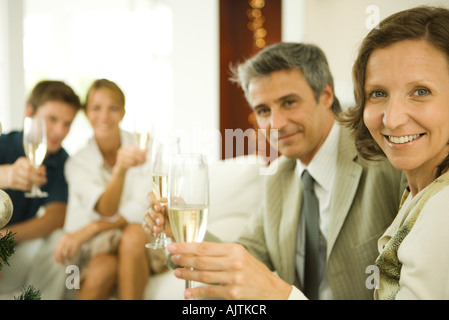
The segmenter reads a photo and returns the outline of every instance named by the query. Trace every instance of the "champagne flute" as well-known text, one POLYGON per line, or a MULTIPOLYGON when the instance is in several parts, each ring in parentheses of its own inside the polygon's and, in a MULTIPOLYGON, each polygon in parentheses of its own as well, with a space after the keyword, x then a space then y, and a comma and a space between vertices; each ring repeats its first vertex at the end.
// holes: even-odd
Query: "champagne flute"
POLYGON ((170 157, 174 154, 180 153, 180 137, 160 136, 154 138, 151 156, 151 166, 153 185, 153 192, 160 203, 162 208, 162 212, 164 215, 164 224, 161 231, 156 239, 154 243, 147 243, 145 247, 155 249, 166 248, 171 241, 171 238, 167 237, 165 233, 165 222, 168 218, 167 205, 168 181, 168 176, 170 157))
MULTIPOLYGON (((47 150, 47 146, 46 129, 45 119, 36 117, 25 117, 24 121, 23 142, 24 150, 27 157, 31 164, 37 169, 43 162, 45 158, 47 150)), ((48 196, 48 193, 42 191, 37 185, 33 184, 31 191, 25 194, 26 197, 31 198, 43 198, 48 196)))
MULTIPOLYGON (((173 156, 170 163, 169 178, 168 203, 169 217, 172 230, 176 242, 202 242, 206 233, 208 216, 209 200, 209 187, 208 168, 205 160, 205 156, 201 154, 181 154, 173 156)), ((192 281, 186 280, 186 289, 192 287, 192 281)))
POLYGON ((152 129, 152 124, 148 122, 148 121, 147 117, 142 117, 142 115, 135 115, 134 120, 134 131, 135 137, 137 141, 137 145, 140 149, 145 151, 148 148, 150 139, 150 132, 152 132, 151 127, 152 129))
POLYGON ((144 151, 148 148, 150 137, 150 133, 148 132, 136 132, 135 134, 137 141, 137 145, 139 148, 140 149, 144 151))

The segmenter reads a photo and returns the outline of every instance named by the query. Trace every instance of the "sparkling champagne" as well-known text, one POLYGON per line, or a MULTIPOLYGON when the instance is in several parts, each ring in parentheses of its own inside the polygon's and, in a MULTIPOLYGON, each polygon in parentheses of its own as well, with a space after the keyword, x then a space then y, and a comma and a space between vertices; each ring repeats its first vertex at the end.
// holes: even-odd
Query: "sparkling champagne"
POLYGON ((153 182, 153 191, 155 194, 157 198, 161 203, 161 205, 167 205, 168 187, 168 175, 154 175, 152 176, 153 182), (162 201, 161 198, 165 198, 162 201))
POLYGON ((177 242, 202 242, 206 232, 208 215, 208 207, 206 206, 201 207, 195 206, 183 206, 181 207, 175 207, 169 208, 169 217, 172 230, 175 238, 177 242))
POLYGON ((148 133, 136 133, 138 147, 142 150, 145 150, 148 146, 149 141, 150 137, 150 134, 148 133))
POLYGON ((47 143, 37 143, 27 142, 29 143, 24 143, 24 147, 25 153, 27 157, 34 166, 40 166, 42 163, 45 157, 47 149, 46 144, 47 143))

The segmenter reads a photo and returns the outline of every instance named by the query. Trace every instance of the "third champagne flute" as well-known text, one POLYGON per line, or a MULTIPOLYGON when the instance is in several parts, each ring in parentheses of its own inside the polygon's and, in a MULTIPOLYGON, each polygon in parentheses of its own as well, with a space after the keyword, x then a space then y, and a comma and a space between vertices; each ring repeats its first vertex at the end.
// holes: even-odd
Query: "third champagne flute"
POLYGON ((140 149, 145 151, 148 149, 150 140, 150 134, 152 131, 152 126, 151 122, 148 121, 147 117, 146 117, 139 114, 134 116, 134 134, 136 139, 137 145, 140 149))
MULTIPOLYGON (((162 207, 162 212, 164 215, 164 221, 168 220, 167 204, 168 182, 168 176, 170 157, 174 154, 180 154, 180 137, 159 136, 154 139, 152 148, 151 159, 151 167, 153 183, 153 192, 160 203, 162 207)), ((172 240, 165 235, 165 221, 162 229, 155 241, 156 242, 146 244, 146 247, 156 249, 165 248, 172 240)))
POLYGON ((150 133, 148 132, 136 132, 135 135, 137 141, 137 145, 139 148, 140 149, 145 151, 148 147, 150 139, 150 133))
MULTIPOLYGON (((169 178, 168 206, 170 223, 176 242, 202 242, 206 232, 208 216, 209 200, 209 186, 208 169, 205 157, 201 154, 180 154, 172 157, 170 164, 169 178)), ((192 288, 192 281, 186 281, 186 288, 192 288)))
MULTIPOLYGON (((33 117, 26 117, 24 121, 23 142, 25 153, 31 164, 37 169, 43 162, 45 158, 47 150, 46 128, 45 119, 41 118, 33 117)), ((41 198, 49 196, 47 193, 42 191, 39 187, 33 184, 31 192, 25 194, 26 197, 33 198, 41 198)))

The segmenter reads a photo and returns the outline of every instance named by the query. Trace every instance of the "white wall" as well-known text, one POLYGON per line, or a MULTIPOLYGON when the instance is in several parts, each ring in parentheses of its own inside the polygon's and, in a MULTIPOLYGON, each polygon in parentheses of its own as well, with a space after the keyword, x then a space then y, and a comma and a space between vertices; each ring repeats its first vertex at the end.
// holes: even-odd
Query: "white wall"
POLYGON ((21 53, 23 48, 21 39, 22 29, 21 19, 22 5, 22 0, 0 0, 0 119, 4 133, 14 128, 21 127, 24 109, 25 98, 23 94, 24 90, 23 71, 23 57, 21 53))
POLYGON ((9 48, 8 41, 9 40, 8 33, 9 28, 8 25, 8 6, 6 0, 0 0, 0 124, 2 122, 3 130, 10 131, 8 126, 8 130, 6 130, 6 123, 9 118, 9 108, 7 107, 9 104, 9 81, 8 77, 9 73, 8 67, 9 63, 8 54, 9 53, 8 48, 9 48))
MULTIPOLYGON (((174 32, 173 49, 174 93, 174 117, 173 128, 190 134, 187 147, 191 151, 195 151, 199 148, 208 148, 208 144, 215 144, 214 136, 210 133, 219 132, 219 17, 218 0, 167 0, 173 9, 174 32)), ((218 157, 218 152, 216 154, 209 157, 218 157)), ((217 152, 218 148, 213 147, 217 152)))
POLYGON ((300 41, 304 38, 306 13, 306 4, 307 0, 282 0, 282 40, 286 42, 295 42, 300 41))

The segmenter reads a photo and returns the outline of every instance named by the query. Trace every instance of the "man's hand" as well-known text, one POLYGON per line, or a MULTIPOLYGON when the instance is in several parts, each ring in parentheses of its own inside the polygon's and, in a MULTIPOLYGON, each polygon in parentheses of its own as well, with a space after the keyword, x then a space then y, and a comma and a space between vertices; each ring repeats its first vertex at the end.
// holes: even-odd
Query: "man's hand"
POLYGON ((290 285, 271 272, 266 266, 255 258, 241 245, 230 243, 204 243, 173 243, 168 246, 168 250, 172 255, 172 261, 181 268, 176 269, 174 274, 177 278, 211 284, 204 286, 200 285, 185 291, 185 298, 221 298, 234 300, 249 299, 287 299, 292 289, 290 285))
POLYGON ((14 164, 10 165, 8 171, 7 176, 7 180, 8 188, 16 190, 26 191, 30 190, 33 184, 39 187, 43 185, 47 182, 46 174, 46 170, 45 166, 41 166, 38 168, 34 168, 30 163, 28 159, 24 157, 19 157, 14 164))

